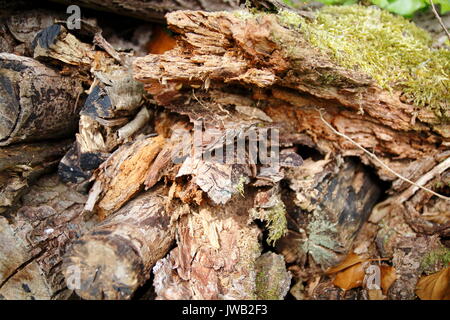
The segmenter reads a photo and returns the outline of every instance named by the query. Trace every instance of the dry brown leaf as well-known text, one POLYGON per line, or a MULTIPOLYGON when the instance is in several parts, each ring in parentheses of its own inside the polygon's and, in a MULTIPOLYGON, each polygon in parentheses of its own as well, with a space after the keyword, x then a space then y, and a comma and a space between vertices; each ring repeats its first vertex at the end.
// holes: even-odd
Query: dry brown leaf
POLYGON ((422 300, 450 300, 450 267, 447 267, 436 273, 426 276, 421 277, 418 282, 416 288, 416 293, 418 297, 422 300))
POLYGON ((336 273, 350 267, 354 265, 368 260, 365 256, 360 256, 352 252, 348 254, 344 261, 342 262, 338 265, 327 270, 326 273, 328 275, 336 273))
POLYGON ((358 263, 353 265, 338 273, 334 279, 333 284, 337 286, 346 291, 360 286, 362 285, 365 275, 364 269, 362 263, 358 263))
POLYGON ((381 280, 381 287, 384 295, 386 295, 388 291, 391 286, 395 281, 397 278, 396 271, 394 267, 385 265, 380 265, 380 270, 381 276, 380 274, 381 280))

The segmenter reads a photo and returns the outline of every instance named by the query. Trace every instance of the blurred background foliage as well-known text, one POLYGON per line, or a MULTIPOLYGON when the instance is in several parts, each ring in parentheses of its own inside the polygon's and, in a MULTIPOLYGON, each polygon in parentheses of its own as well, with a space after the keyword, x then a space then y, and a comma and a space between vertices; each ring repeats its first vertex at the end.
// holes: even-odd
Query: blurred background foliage
MULTIPOLYGON (((359 3, 378 6, 386 10, 396 14, 401 15, 405 17, 411 17, 415 14, 419 12, 423 12, 429 10, 431 6, 430 4, 430 0, 316 0, 319 2, 329 5, 347 5, 352 4, 359 3)), ((450 0, 433 0, 433 2, 438 9, 441 15, 450 12, 450 0)), ((282 0, 287 4, 295 7, 298 3, 305 2, 310 2, 310 0, 282 0)))

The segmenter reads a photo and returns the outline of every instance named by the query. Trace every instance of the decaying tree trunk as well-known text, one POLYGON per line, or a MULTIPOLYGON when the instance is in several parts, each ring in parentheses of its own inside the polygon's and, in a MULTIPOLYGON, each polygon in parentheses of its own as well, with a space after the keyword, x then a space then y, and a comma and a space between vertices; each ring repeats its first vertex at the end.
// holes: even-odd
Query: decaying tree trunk
MULTIPOLYGON (((167 14, 168 26, 181 35, 179 46, 161 55, 149 55, 143 58, 137 58, 134 63, 136 78, 145 83, 148 90, 154 94, 159 103, 177 109, 176 104, 190 96, 190 90, 176 90, 181 82, 183 87, 198 86, 214 89, 224 87, 224 83, 252 88, 243 94, 242 101, 250 99, 261 101, 260 108, 281 127, 280 136, 288 136, 298 133, 307 133, 315 142, 315 146, 324 152, 340 152, 346 156, 355 155, 379 168, 379 174, 382 178, 391 180, 396 178, 354 145, 331 131, 321 119, 318 109, 323 107, 325 120, 366 148, 375 149, 387 163, 402 174, 411 162, 421 157, 436 154, 448 144, 447 126, 429 125, 426 122, 433 123, 433 114, 423 108, 416 118, 423 121, 412 121, 414 106, 402 102, 397 95, 381 90, 367 75, 339 67, 326 56, 313 47, 296 31, 285 27, 272 15, 246 19, 231 13, 212 13, 184 11, 167 14), (325 81, 323 74, 332 74, 340 80, 336 82, 325 81), (167 85, 161 87, 158 80, 162 78, 167 85), (365 114, 358 113, 362 105, 365 114)), ((220 98, 212 89, 207 97, 216 101, 220 98)))
MULTIPOLYGON (((340 66, 329 53, 312 44, 287 8, 276 0, 251 1, 263 14, 238 9, 240 1, 110 1, 84 0, 69 3, 160 22, 164 14, 177 42, 171 39, 167 50, 138 58, 107 43, 96 23, 82 30, 68 30, 45 15, 30 20, 24 14, 0 24, 0 49, 29 57, 0 52, 0 214, 0 271, 0 298, 66 299, 73 291, 83 299, 130 299, 152 276, 157 299, 284 299, 290 290, 295 298, 340 297, 339 290, 326 291, 332 284, 325 270, 339 264, 351 253, 365 253, 374 258, 389 258, 397 271, 397 280, 386 295, 394 300, 415 298, 414 289, 422 271, 436 271, 443 263, 421 267, 430 250, 441 249, 441 239, 450 235, 449 200, 422 187, 444 194, 448 193, 450 133, 448 123, 427 108, 418 108, 398 90, 383 89, 367 73, 340 66), (385 201, 376 205, 385 187, 375 175, 391 184, 385 201), (44 177, 30 187, 43 173, 52 172, 58 163, 58 175, 66 186, 54 176, 44 177), (78 124, 75 140, 56 140, 73 133, 78 124), (22 17, 28 28, 17 27, 22 17), (199 11, 171 11, 188 7, 199 11)), ((315 13, 296 11, 304 19, 315 20, 315 13)))
POLYGON ((73 279, 75 290, 79 296, 85 299, 129 299, 137 288, 150 278, 150 271, 154 264, 168 252, 174 240, 174 228, 170 223, 172 212, 166 212, 164 198, 159 188, 143 194, 131 201, 115 214, 99 224, 91 231, 75 242, 65 258, 64 267, 64 273, 67 279, 73 279))
POLYGON ((290 232, 278 242, 277 249, 284 255, 287 262, 302 265, 306 262, 308 254, 312 257, 314 261, 325 269, 338 264, 349 253, 354 240, 362 226, 367 220, 375 203, 379 200, 380 188, 377 183, 362 165, 350 160, 345 160, 341 163, 333 159, 326 159, 314 161, 309 157, 300 168, 290 169, 287 178, 292 191, 285 195, 285 203, 290 204, 291 208, 288 212, 290 232))
POLYGON ((44 142, 19 144, 0 148, 0 174, 2 182, 0 189, 0 213, 4 213, 13 208, 17 201, 33 182, 43 174, 48 173, 55 169, 61 158, 68 149, 71 142, 69 139, 55 142, 44 142))
MULTIPOLYGON (((294 192, 283 196, 290 218, 290 230, 287 236, 279 240, 278 248, 288 262, 303 265, 308 256, 324 269, 338 264, 352 250, 368 250, 358 241, 356 249, 353 241, 370 214, 373 206, 377 201, 380 189, 365 168, 339 156, 357 156, 363 163, 373 166, 381 180, 395 181, 389 193, 405 192, 404 197, 400 195, 389 199, 389 203, 398 205, 404 203, 403 215, 413 229, 426 234, 447 234, 448 226, 443 213, 449 202, 405 182, 405 177, 430 188, 433 178, 438 181, 448 168, 445 151, 449 144, 448 126, 444 120, 439 121, 430 109, 418 108, 401 97, 401 93, 384 90, 364 73, 343 68, 308 42, 305 36, 275 15, 256 16, 239 13, 181 11, 167 14, 168 26, 179 35, 176 48, 159 55, 149 55, 135 60, 133 65, 136 79, 143 82, 147 91, 152 94, 156 102, 171 111, 187 115, 192 123, 200 119, 223 132, 230 128, 246 128, 250 117, 258 124, 280 129, 280 145, 282 149, 295 145, 305 145, 327 155, 324 160, 305 162, 298 168, 270 175, 270 185, 276 185, 283 176, 294 192), (444 222, 427 222, 422 219, 444 219, 444 222), (428 178, 422 177, 429 170, 433 171, 428 178)), ((193 293, 195 284, 180 277, 165 279, 169 266, 159 279, 168 281, 160 286, 172 288, 167 292, 174 293, 173 287, 183 288, 174 297, 193 293)), ((176 257, 183 243, 191 241, 186 238, 161 267, 179 264, 176 257)), ((242 177, 258 180, 252 185, 261 187, 260 173, 263 168, 257 165, 255 174, 244 173, 242 177)), ((200 188, 218 203, 228 203, 229 198, 215 197, 210 188, 200 188)), ((159 295, 166 298, 166 291, 161 290, 159 295)), ((196 171, 189 170, 190 174, 196 177, 196 171)))
POLYGON ((66 288, 66 282, 61 271, 62 256, 74 240, 91 227, 91 222, 85 221, 81 213, 85 200, 85 196, 59 182, 56 175, 50 175, 39 180, 22 199, 22 206, 11 217, 11 222, 0 216, 0 298, 5 299, 58 299, 67 298, 72 292, 66 288))
POLYGON ((82 88, 80 82, 72 78, 62 76, 53 70, 30 58, 0 52, 0 90, 1 94, 0 107, 0 145, 5 146, 12 143, 23 141, 31 141, 60 138, 68 135, 74 132, 79 110, 80 110, 79 97, 82 93, 82 88))
POLYGON ((69 5, 75 4, 80 6, 116 13, 121 15, 125 15, 146 20, 161 22, 164 22, 164 15, 168 12, 179 10, 195 10, 218 11, 238 9, 240 1, 238 0, 211 0, 207 1, 189 0, 185 1, 169 0, 165 0, 161 1, 155 0, 146 1, 142 0, 134 0, 130 1, 124 0, 110 0, 106 1, 98 0, 84 0, 76 1, 56 0, 54 1, 65 3, 69 5))

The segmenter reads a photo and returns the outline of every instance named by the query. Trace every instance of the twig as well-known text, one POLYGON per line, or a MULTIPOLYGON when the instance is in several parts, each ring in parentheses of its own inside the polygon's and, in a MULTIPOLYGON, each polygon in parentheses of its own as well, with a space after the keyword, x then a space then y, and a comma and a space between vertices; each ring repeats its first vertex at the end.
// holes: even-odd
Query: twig
MULTIPOLYGON (((317 111, 319 112, 320 118, 328 128, 332 130, 336 134, 344 138, 349 141, 375 160, 385 169, 400 179, 416 187, 432 194, 440 198, 445 200, 450 201, 450 197, 445 196, 438 193, 426 187, 422 186, 417 183, 410 180, 408 178, 404 177, 392 169, 387 165, 377 156, 373 153, 364 148, 364 147, 346 135, 336 130, 331 124, 326 121, 323 117, 322 111, 316 108, 317 111)), ((450 162, 450 158, 449 158, 443 162, 450 162)))
POLYGON ((430 0, 430 5, 431 3, 432 10, 446 34, 450 42, 450 34, 448 30, 442 20, 437 11, 435 6, 433 2, 433 0, 430 0))

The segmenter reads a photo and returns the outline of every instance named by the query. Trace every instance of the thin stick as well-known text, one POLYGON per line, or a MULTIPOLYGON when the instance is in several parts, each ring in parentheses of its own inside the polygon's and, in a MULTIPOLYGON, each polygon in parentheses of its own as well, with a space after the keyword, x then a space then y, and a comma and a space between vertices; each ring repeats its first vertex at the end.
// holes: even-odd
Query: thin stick
POLYGON ((442 20, 436 9, 435 4, 434 6, 433 0, 430 0, 430 5, 431 3, 432 10, 446 34, 450 42, 450 34, 448 30, 442 20))
MULTIPOLYGON (((450 201, 450 197, 445 196, 438 193, 426 187, 420 185, 416 183, 401 175, 392 169, 387 165, 377 156, 373 153, 364 148, 364 147, 346 135, 336 130, 331 124, 326 121, 323 117, 322 111, 316 108, 319 113, 321 119, 329 129, 330 129, 336 134, 344 138, 349 141, 375 160, 385 169, 400 179, 414 186, 432 194, 440 198, 445 200, 450 201)), ((449 161, 450 158, 444 161, 449 161)))

